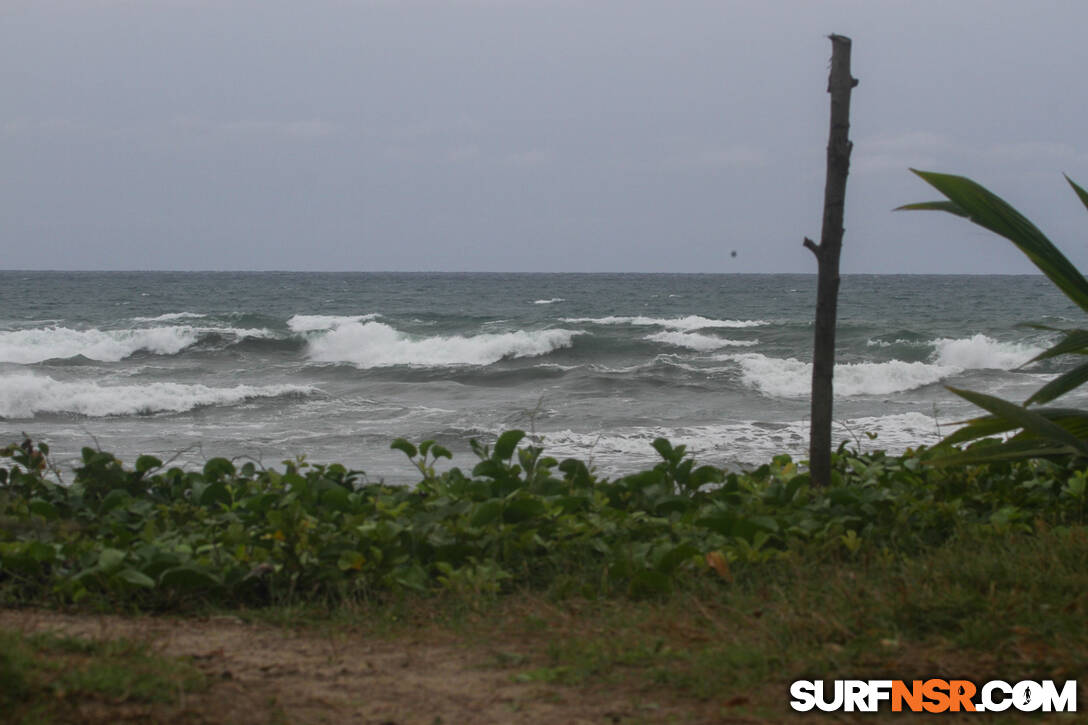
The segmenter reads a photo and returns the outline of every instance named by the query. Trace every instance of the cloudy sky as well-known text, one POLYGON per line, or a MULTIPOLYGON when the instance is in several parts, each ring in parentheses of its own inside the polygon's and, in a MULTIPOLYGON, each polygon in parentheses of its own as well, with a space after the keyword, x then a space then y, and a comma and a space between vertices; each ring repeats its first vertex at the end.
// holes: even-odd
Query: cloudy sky
POLYGON ((989 186, 1034 219, 1080 266, 1088 266, 1088 215, 1061 178, 1062 171, 1088 184, 1087 3, 1076 0, 833 0, 714 0, 2 0, 0 18, 0 267, 8 269, 203 269, 726 272, 812 272, 816 264, 800 240, 819 235, 828 119, 827 76, 831 31, 854 38, 853 161, 848 188, 844 272, 1032 272, 1012 246, 949 216, 891 211, 894 206, 936 197, 907 167, 964 173, 989 186))

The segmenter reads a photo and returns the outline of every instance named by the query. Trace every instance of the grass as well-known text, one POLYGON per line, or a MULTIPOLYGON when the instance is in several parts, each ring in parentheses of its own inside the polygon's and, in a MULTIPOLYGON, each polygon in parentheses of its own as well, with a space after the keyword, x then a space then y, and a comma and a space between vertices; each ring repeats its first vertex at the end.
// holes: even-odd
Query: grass
MULTIPOLYGON (((505 595, 447 594, 432 596, 400 595, 326 608, 307 606, 210 610, 203 613, 253 621, 328 640, 333 649, 355 634, 395 641, 451 643, 486 656, 475 658, 515 682, 531 685, 559 703, 573 694, 631 692, 645 722, 655 722, 655 707, 688 702, 695 721, 786 722, 797 716, 788 710, 788 685, 796 679, 955 677, 974 680, 1071 679, 1088 670, 1088 570, 1083 565, 1088 529, 1081 526, 1015 534, 973 530, 931 549, 909 555, 864 550, 854 555, 804 546, 775 561, 735 567, 727 584, 711 573, 680 579, 670 594, 639 600, 621 596, 582 598, 528 590, 505 595)), ((205 688, 204 676, 189 662, 157 656, 140 642, 6 632, 0 635, 0 708, 18 722, 98 721, 84 716, 88 706, 115 714, 121 706, 176 702, 178 695, 205 688)), ((1019 721, 1013 712, 998 721, 1019 721)))
POLYGON ((175 703, 183 693, 201 690, 205 687, 204 675, 185 660, 158 656, 146 644, 125 639, 91 639, 47 633, 26 634, 0 630, 0 708, 5 722, 22 723, 84 722, 95 720, 94 710, 128 705, 143 706, 175 703))
POLYGON ((491 653, 487 666, 507 671, 512 680, 556 689, 606 690, 619 687, 642 692, 647 701, 684 699, 713 716, 774 723, 788 718, 788 684, 795 679, 902 679, 952 677, 974 680, 1071 679, 1088 670, 1088 569, 1082 565, 1088 545, 1088 528, 1076 527, 1028 534, 964 533, 935 548, 908 556, 879 552, 852 556, 801 549, 780 561, 737 568, 728 587, 709 578, 682 580, 670 595, 641 601, 624 597, 562 598, 531 592, 472 600, 441 598, 401 599, 327 612, 312 609, 264 610, 250 615, 285 627, 337 631, 351 629, 386 638, 455 639, 491 653))

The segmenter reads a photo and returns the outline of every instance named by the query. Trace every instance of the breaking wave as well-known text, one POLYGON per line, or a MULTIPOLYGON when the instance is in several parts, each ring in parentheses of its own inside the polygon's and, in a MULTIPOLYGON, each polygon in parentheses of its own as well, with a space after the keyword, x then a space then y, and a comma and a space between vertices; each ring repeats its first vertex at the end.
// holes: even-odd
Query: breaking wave
POLYGON ((322 315, 294 315, 287 322, 287 327, 294 332, 310 332, 335 329, 341 325, 373 320, 381 316, 378 312, 360 315, 344 316, 322 315))
POLYGON ((1042 352, 1044 348, 1028 344, 1004 342, 997 341, 983 334, 977 334, 969 338, 943 338, 932 341, 935 348, 935 362, 964 369, 995 369, 1008 370, 1021 365, 1042 352))
MULTIPOLYGON (((801 457, 808 455, 809 423, 806 419, 779 422, 741 421, 733 423, 684 426, 658 426, 621 428, 604 432, 581 432, 568 429, 543 432, 540 436, 547 455, 591 458, 606 474, 627 473, 633 465, 649 465, 660 459, 650 444, 658 437, 665 437, 675 444, 685 444, 702 464, 759 466, 782 452, 801 457)), ((941 433, 948 434, 956 426, 942 425, 939 430, 932 416, 914 412, 881 416, 859 417, 836 423, 832 432, 834 444, 845 439, 855 445, 859 436, 861 445, 897 453, 921 443, 936 443, 941 433), (866 432, 876 434, 877 438, 871 442, 864 436, 866 432)))
POLYGON ((204 314, 188 312, 177 312, 175 313, 167 313, 154 317, 133 317, 132 320, 138 322, 150 322, 173 321, 181 319, 194 319, 208 317, 204 314))
POLYGON ((418 338, 399 331, 388 325, 372 321, 351 321, 340 323, 324 334, 309 341, 307 348, 308 357, 315 362, 348 363, 364 368, 404 365, 435 367, 463 365, 487 365, 503 359, 540 356, 572 345, 573 338, 582 332, 562 329, 477 334, 473 336, 437 336, 418 338))
POLYGON ((735 346, 743 347, 754 346, 758 344, 758 340, 735 340, 697 333, 676 331, 665 331, 649 335, 643 339, 679 347, 682 347, 701 352, 716 350, 724 347, 735 346))
MULTIPOLYGON (((950 376, 974 369, 990 369, 1009 370, 1026 362, 1044 349, 1028 344, 1001 342, 979 333, 969 338, 941 338, 930 342, 934 349, 929 362, 909 362, 898 360, 883 362, 839 363, 835 365, 834 382, 836 395, 846 396, 869 395, 884 395, 913 389, 936 383, 950 376)), ((740 368, 742 381, 748 386, 772 397, 805 397, 811 392, 812 364, 792 358, 773 358, 757 353, 718 355, 719 360, 735 362, 740 368)))
POLYGON ((63 413, 97 417, 148 414, 160 412, 184 412, 198 407, 236 404, 250 399, 309 395, 317 392, 315 387, 294 385, 239 385, 232 387, 211 387, 203 385, 160 382, 141 385, 101 385, 91 382, 63 382, 49 377, 25 373, 0 376, 0 418, 29 418, 42 413, 63 413))
POLYGON ((79 356, 102 362, 117 362, 141 351, 162 355, 173 355, 203 340, 239 340, 249 338, 270 338, 275 336, 270 330, 208 327, 182 325, 114 330, 102 330, 95 328, 80 330, 64 327, 49 327, 0 332, 0 363, 32 364, 54 359, 65 359, 79 356))
POLYGON ((78 330, 65 327, 52 327, 0 332, 0 362, 30 364, 58 358, 69 358, 81 355, 92 360, 115 362, 123 359, 142 349, 157 354, 174 354, 198 341, 199 332, 189 325, 152 328, 104 331, 98 329, 78 330))
POLYGON ((657 318, 641 316, 612 316, 597 318, 561 318, 562 322, 577 323, 586 323, 602 325, 660 326, 669 329, 690 331, 711 328, 742 328, 763 326, 771 324, 763 320, 721 320, 708 318, 697 315, 689 315, 681 318, 657 318))

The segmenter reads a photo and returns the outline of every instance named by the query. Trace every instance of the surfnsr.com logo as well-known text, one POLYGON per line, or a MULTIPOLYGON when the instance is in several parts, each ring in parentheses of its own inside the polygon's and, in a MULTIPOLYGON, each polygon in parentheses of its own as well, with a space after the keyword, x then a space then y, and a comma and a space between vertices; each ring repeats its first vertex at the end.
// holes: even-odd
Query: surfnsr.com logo
POLYGON ((1077 681, 1069 680, 1059 685, 1052 680, 1009 682, 994 679, 979 686, 968 680, 927 679, 907 681, 901 680, 797 680, 790 686, 791 706, 795 711, 807 712, 816 709, 821 711, 870 712, 887 709, 893 712, 917 712, 934 713, 957 712, 998 712, 1012 709, 1024 712, 1077 712, 1077 681))

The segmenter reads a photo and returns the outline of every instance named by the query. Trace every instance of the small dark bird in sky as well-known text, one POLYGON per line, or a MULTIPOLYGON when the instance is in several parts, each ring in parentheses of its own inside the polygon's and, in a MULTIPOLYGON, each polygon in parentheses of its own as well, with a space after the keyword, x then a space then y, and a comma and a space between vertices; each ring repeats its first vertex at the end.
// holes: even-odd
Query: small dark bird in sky
POLYGON ((737 251, 735 250, 734 249, 731 253, 731 257, 734 258, 738 257, 737 256, 737 251))

